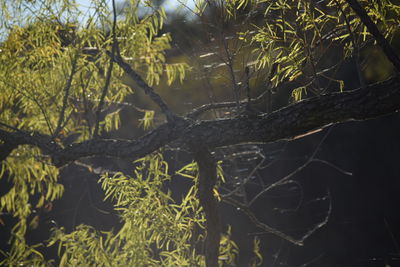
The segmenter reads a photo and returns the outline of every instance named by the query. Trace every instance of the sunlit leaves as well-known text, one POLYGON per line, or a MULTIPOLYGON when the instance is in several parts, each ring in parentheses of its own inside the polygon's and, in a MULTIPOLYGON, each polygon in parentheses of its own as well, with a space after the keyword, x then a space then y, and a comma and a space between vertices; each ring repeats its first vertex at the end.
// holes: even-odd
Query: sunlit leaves
POLYGON ((154 114, 154 111, 150 110, 149 111, 145 111, 144 117, 140 120, 140 123, 146 131, 148 129, 153 125, 154 114))
MULTIPOLYGON (((274 87, 287 81, 292 81, 300 78, 305 88, 313 87, 313 92, 323 92, 325 88, 320 88, 319 80, 330 80, 335 79, 332 73, 323 75, 319 74, 320 69, 326 68, 325 62, 326 56, 331 49, 342 49, 344 58, 354 56, 356 50, 361 49, 361 42, 366 43, 373 38, 358 17, 344 0, 317 1, 296 1, 290 0, 258 1, 230 0, 227 4, 239 8, 249 5, 253 8, 263 10, 264 20, 254 26, 255 32, 247 31, 240 35, 241 39, 255 46, 253 52, 257 57, 257 68, 270 68, 273 63, 279 63, 277 71, 271 78, 274 87)), ((398 31, 400 20, 400 7, 398 3, 393 1, 361 1, 360 2, 366 10, 368 14, 377 25, 386 38, 390 39, 394 37, 398 31)), ((301 90, 297 90, 293 95, 299 98, 301 90)), ((341 91, 343 86, 339 83, 341 91)))
POLYGON ((302 100, 303 96, 303 95, 307 93, 307 91, 305 87, 301 87, 294 89, 292 92, 292 98, 293 98, 295 102, 302 100))
MULTIPOLYGON (((74 1, 45 0, 38 4, 34 1, 0 1, 2 38, 0 46, 0 122, 4 123, 29 132, 35 131, 50 135, 57 134, 53 140, 63 146, 63 142, 71 135, 77 135, 76 141, 82 141, 91 137, 96 120, 95 115, 106 79, 105 75, 110 58, 106 51, 111 51, 112 39, 110 32, 112 23, 110 6, 103 0, 92 1, 90 5, 91 11, 83 15, 74 1), (17 20, 9 21, 15 15, 17 20)), ((42 208, 61 196, 64 188, 57 181, 58 171, 47 158, 42 158, 40 150, 25 146, 20 146, 2 164, 2 179, 9 178, 12 184, 11 189, 0 198, 0 210, 18 219, 12 230, 12 249, 7 255, 4 264, 8 265, 45 263, 43 257, 37 252, 36 247, 27 245, 25 241, 25 235, 29 227, 35 228, 41 223, 39 217, 31 216, 32 210, 42 208)), ((167 14, 161 9, 140 18, 137 15, 135 3, 117 18, 117 37, 122 56, 135 58, 130 62, 142 73, 149 83, 158 83, 165 74, 169 85, 176 80, 182 81, 188 66, 177 63, 170 65, 166 62, 165 50, 170 48, 171 37, 167 34, 159 34, 167 14)), ((100 117, 101 131, 109 131, 119 128, 120 122, 119 105, 132 90, 123 82, 123 71, 116 66, 112 73, 111 82, 100 117)), ((142 123, 145 128, 150 128, 154 112, 146 111, 142 123)), ((167 192, 163 193, 158 186, 159 196, 162 200, 160 210, 170 200, 167 192)), ((122 206, 122 193, 116 201, 122 206)), ((61 259, 65 264, 66 256, 61 259)))
POLYGON ((170 49, 171 36, 167 33, 160 34, 160 30, 163 26, 166 15, 164 9, 159 9, 152 13, 146 15, 141 19, 138 18, 135 6, 129 5, 124 11, 125 19, 119 25, 119 31, 121 35, 120 42, 122 55, 136 68, 142 70, 146 73, 146 80, 151 85, 159 83, 162 75, 166 73, 168 84, 171 84, 177 77, 182 82, 188 65, 178 63, 171 65, 166 62, 165 54, 165 50, 170 49))
POLYGON ((55 230, 49 246, 59 242, 62 264, 78 266, 85 266, 103 264, 107 266, 164 266, 196 266, 203 265, 203 258, 196 251, 192 243, 197 241, 201 236, 193 236, 194 227, 203 227, 204 220, 200 211, 195 189, 192 187, 179 204, 175 203, 168 192, 164 192, 163 187, 164 183, 169 181, 168 166, 159 153, 136 161, 137 166, 132 178, 120 173, 111 176, 103 175, 100 182, 105 192, 106 199, 112 199, 115 204, 115 209, 119 211, 123 223, 122 227, 117 233, 109 232, 99 232, 88 226, 80 226, 73 232, 68 234, 62 229, 55 230))
MULTIPOLYGON (((108 266, 205 266, 204 257, 198 250, 198 245, 204 238, 203 234, 205 221, 199 203, 196 186, 192 186, 179 202, 174 201, 169 192, 164 189, 165 184, 172 178, 168 172, 168 165, 161 155, 157 153, 135 161, 136 167, 132 178, 119 172, 111 176, 106 174, 101 177, 100 182, 105 194, 105 198, 113 201, 115 208, 120 214, 123 226, 116 232, 99 232, 89 226, 81 225, 74 231, 67 234, 63 228, 54 230, 49 246, 58 244, 61 258, 61 266, 88 266, 102 264, 108 266)), ((226 234, 222 235, 219 259, 221 263, 233 264, 238 252, 237 246, 230 238, 230 227, 226 234)), ((191 162, 176 173, 192 178, 197 177, 197 165, 191 162)), ((223 170, 219 169, 220 176, 223 170)))
POLYGON ((19 220, 12 228, 12 244, 10 252, 4 252, 7 258, 1 263, 9 266, 26 263, 34 264, 43 263, 45 258, 35 249, 41 245, 28 245, 24 238, 27 231, 28 227, 37 227, 39 223, 39 218, 34 216, 32 219, 28 220, 28 216, 32 213, 33 206, 40 207, 46 202, 51 202, 61 197, 64 190, 63 186, 57 182, 58 176, 58 169, 51 165, 48 160, 44 158, 40 158, 38 149, 26 146, 22 146, 13 152, 2 165, 2 174, 6 173, 12 183, 10 190, 0 198, 0 211, 6 213, 13 214, 11 215, 19 220), (31 203, 31 197, 40 196, 38 203, 31 203))
POLYGON ((222 235, 220 243, 220 247, 219 260, 228 266, 235 265, 235 260, 237 256, 239 253, 239 249, 235 243, 231 238, 231 228, 229 225, 228 228, 227 233, 222 235))
POLYGON ((252 267, 261 266, 261 265, 263 262, 263 257, 260 251, 260 240, 256 235, 253 240, 253 250, 254 256, 252 260, 251 265, 252 267))

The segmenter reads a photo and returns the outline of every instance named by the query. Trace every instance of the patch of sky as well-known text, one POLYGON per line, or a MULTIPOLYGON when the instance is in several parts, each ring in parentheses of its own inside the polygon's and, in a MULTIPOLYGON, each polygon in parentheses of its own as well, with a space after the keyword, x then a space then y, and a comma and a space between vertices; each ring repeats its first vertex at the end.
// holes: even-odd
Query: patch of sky
MULTIPOLYGON (((194 12, 196 12, 196 0, 167 0, 159 2, 163 2, 161 6, 167 13, 179 13, 186 16, 189 19, 194 16, 194 12)), ((89 16, 93 15, 93 9, 92 11, 93 6, 90 0, 77 0, 77 3, 82 13, 82 21, 84 25, 89 16)), ((130 1, 120 1, 116 0, 116 5, 120 8, 127 4, 130 1)), ((142 4, 141 12, 144 14, 148 12, 151 12, 149 8, 142 4)), ((107 4, 111 11, 112 5, 112 0, 108 1, 107 0, 107 4)))
MULTIPOLYGON (((12 3, 8 6, 9 13, 6 17, 5 13, 0 13, 0 42, 6 39, 10 30, 15 26, 23 27, 35 20, 42 17, 58 17, 59 12, 63 14, 60 21, 65 22, 79 23, 81 27, 85 27, 89 19, 95 17, 96 11, 95 6, 93 2, 102 3, 110 12, 112 9, 112 0, 75 0, 76 5, 75 8, 69 9, 69 13, 62 12, 63 8, 61 3, 51 6, 46 6, 45 1, 32 2, 30 1, 24 1, 12 3)), ((189 20, 195 18, 196 7, 196 3, 198 0, 159 0, 161 7, 165 9, 166 13, 173 13, 183 15, 189 20)), ((117 8, 121 9, 125 5, 129 3, 129 0, 122 1, 120 0, 116 0, 117 8)), ((143 5, 140 12, 144 14, 152 11, 143 5)))

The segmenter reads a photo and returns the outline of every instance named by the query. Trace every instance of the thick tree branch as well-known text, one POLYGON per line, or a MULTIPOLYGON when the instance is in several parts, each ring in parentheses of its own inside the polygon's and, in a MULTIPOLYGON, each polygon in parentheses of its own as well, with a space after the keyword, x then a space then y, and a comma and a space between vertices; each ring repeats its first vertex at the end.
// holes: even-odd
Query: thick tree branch
POLYGON ((301 101, 270 113, 254 117, 240 117, 232 119, 226 119, 210 121, 203 121, 186 129, 184 135, 186 139, 196 139, 199 144, 205 144, 211 147, 217 147, 248 142, 262 142, 266 143, 284 139, 291 139, 297 136, 325 126, 334 123, 339 123, 352 120, 365 120, 392 113, 400 109, 400 78, 394 78, 384 82, 373 84, 364 89, 327 94, 301 101))
POLYGON ((3 146, 9 149, 8 154, 12 153, 12 150, 16 148, 20 145, 31 145, 37 147, 41 149, 43 154, 48 156, 53 157, 62 151, 62 147, 55 142, 51 136, 33 132, 30 133, 19 130, 13 131, 8 131, 0 129, 0 140, 4 142, 3 146))
POLYGON ((393 48, 383 35, 380 32, 378 28, 368 15, 364 8, 359 4, 357 0, 346 0, 347 2, 370 32, 374 37, 377 42, 382 49, 386 56, 392 63, 395 67, 398 73, 400 71, 400 59, 393 48))
POLYGON ((400 78, 394 78, 384 82, 373 84, 365 88, 341 93, 332 93, 304 100, 268 114, 249 117, 244 116, 235 118, 199 122, 192 124, 187 120, 177 120, 171 123, 164 124, 136 140, 99 140, 92 139, 63 148, 52 141, 50 136, 20 131, 0 130, 0 139, 6 144, 28 144, 36 146, 42 149, 43 153, 49 155, 57 166, 62 166, 80 158, 96 156, 104 156, 135 159, 141 157, 173 142, 185 143, 190 142, 199 146, 206 146, 212 148, 248 142, 272 142, 283 139, 291 139, 295 137, 333 123, 339 123, 354 120, 365 120, 392 113, 400 109, 400 78))
POLYGON ((17 148, 18 145, 17 144, 13 144, 7 143, 8 144, 4 144, 0 145, 0 162, 6 159, 15 148, 17 148))

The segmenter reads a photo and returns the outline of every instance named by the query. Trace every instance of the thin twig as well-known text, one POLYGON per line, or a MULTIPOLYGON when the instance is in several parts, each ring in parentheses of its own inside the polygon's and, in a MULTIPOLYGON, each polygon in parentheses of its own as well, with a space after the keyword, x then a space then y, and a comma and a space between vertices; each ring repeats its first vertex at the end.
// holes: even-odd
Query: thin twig
MULTIPOLYGON (((212 109, 231 108, 237 106, 237 102, 218 102, 220 103, 215 103, 205 104, 199 107, 194 109, 190 112, 185 115, 187 118, 194 119, 198 117, 205 112, 212 109)), ((265 90, 265 91, 256 97, 251 99, 252 104, 253 103, 262 100, 262 98, 271 90, 265 90)), ((246 100, 240 100, 239 102, 239 106, 241 106, 248 103, 248 99, 244 99, 246 100)))
POLYGON ((328 210, 324 219, 324 220, 317 224, 304 234, 301 238, 297 239, 282 232, 266 224, 261 222, 249 208, 249 206, 242 203, 232 198, 224 198, 221 200, 238 208, 258 227, 269 233, 273 234, 279 237, 296 245, 300 246, 304 246, 304 241, 316 231, 325 225, 326 225, 330 217, 332 210, 332 203, 330 193, 328 189, 327 195, 327 199, 329 199, 329 205, 328 210))
POLYGON ((87 164, 83 162, 79 161, 74 161, 74 164, 78 166, 82 167, 86 169, 91 173, 98 175, 108 174, 115 175, 122 172, 117 172, 101 167, 96 167, 90 164, 87 164))
POLYGON ((53 133, 52 137, 57 137, 60 132, 62 129, 65 113, 65 111, 67 107, 70 90, 72 83, 73 78, 76 72, 77 61, 79 52, 78 54, 78 51, 73 58, 71 72, 69 76, 66 84, 64 90, 65 94, 64 95, 63 101, 63 105, 61 109, 58 121, 56 128, 53 133))
POLYGON ((102 91, 102 94, 100 98, 100 102, 97 108, 95 126, 93 134, 94 137, 98 137, 99 128, 100 120, 100 115, 102 108, 104 104, 104 100, 109 88, 110 83, 112 74, 113 66, 114 61, 113 58, 117 49, 116 28, 116 21, 117 17, 115 4, 115 0, 112 0, 113 16, 112 36, 113 40, 111 55, 111 57, 108 70, 107 71, 106 80, 105 85, 102 91))
MULTIPOLYGON (((104 104, 110 105, 114 105, 121 108, 125 107, 129 107, 132 108, 137 111, 143 113, 148 112, 153 110, 147 109, 145 109, 137 106, 131 103, 125 102, 106 101, 105 102, 104 100, 104 104)), ((86 101, 96 102, 100 102, 100 99, 93 99, 87 100, 86 98, 86 101)), ((76 101, 79 102, 83 102, 85 101, 80 99, 74 98, 72 98, 76 101)))
POLYGON ((250 107, 251 101, 250 84, 249 79, 250 81, 250 73, 249 73, 250 71, 248 66, 246 66, 245 69, 245 83, 247 94, 247 106, 250 107))
POLYGON ((264 230, 265 231, 275 235, 294 244, 299 246, 303 246, 303 242, 302 240, 298 240, 282 232, 263 223, 257 219, 253 212, 251 212, 249 208, 247 206, 240 202, 232 198, 228 197, 229 198, 223 198, 222 201, 223 201, 234 206, 238 208, 244 213, 245 213, 250 220, 258 227, 264 230))
POLYGON ((15 89, 14 90, 18 92, 23 96, 33 101, 38 107, 43 115, 48 129, 50 133, 53 133, 53 129, 51 125, 50 120, 42 105, 34 96, 30 95, 28 91, 27 90, 25 91, 19 89, 15 86, 6 82, 7 81, 3 81, 6 85, 11 87, 15 89))
POLYGON ((237 109, 239 110, 240 106, 240 102, 239 98, 240 98, 239 92, 239 88, 237 84, 235 75, 233 67, 234 61, 234 59, 231 53, 230 53, 228 45, 226 40, 224 34, 222 34, 222 40, 224 47, 225 52, 227 57, 227 63, 228 71, 231 77, 231 81, 233 85, 233 94, 237 109))
POLYGON ((271 184, 258 193, 249 203, 249 207, 250 206, 262 195, 274 188, 278 186, 280 186, 287 183, 293 176, 300 172, 304 169, 313 161, 321 146, 326 139, 330 133, 333 127, 330 127, 314 150, 312 154, 308 159, 306 159, 308 160, 295 170, 290 173, 277 181, 277 182, 271 184))
POLYGON ((324 160, 314 158, 314 159, 310 160, 313 162, 317 162, 322 163, 336 170, 345 175, 351 176, 353 175, 352 172, 346 171, 332 163, 324 160))
POLYGON ((233 195, 242 188, 242 185, 245 185, 257 171, 261 168, 264 163, 266 159, 262 154, 260 154, 262 158, 262 159, 253 169, 245 179, 241 182, 241 186, 236 187, 234 190, 232 190, 226 194, 224 195, 221 196, 223 197, 229 197, 233 195))

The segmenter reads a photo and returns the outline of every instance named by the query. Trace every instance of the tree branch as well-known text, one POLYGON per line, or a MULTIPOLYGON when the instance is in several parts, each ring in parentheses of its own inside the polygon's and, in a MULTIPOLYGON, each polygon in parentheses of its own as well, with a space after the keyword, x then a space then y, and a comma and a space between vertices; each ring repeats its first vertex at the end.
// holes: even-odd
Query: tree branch
POLYGON ((147 134, 135 140, 92 139, 79 143, 75 143, 63 148, 56 143, 52 142, 50 136, 32 132, 0 130, 0 138, 4 143, 19 144, 29 144, 39 147, 44 153, 52 158, 55 165, 60 167, 73 161, 82 158, 96 156, 103 156, 135 159, 146 155, 172 142, 183 144, 190 142, 199 146, 205 146, 211 149, 218 147, 249 142, 261 142, 268 143, 284 139, 289 140, 300 135, 323 127, 333 123, 339 123, 354 120, 365 120, 396 112, 400 109, 400 78, 393 78, 384 82, 377 83, 361 89, 339 93, 330 93, 298 102, 268 114, 249 117, 243 116, 234 118, 203 121, 190 124, 189 120, 177 120, 172 123, 165 123, 147 134))
POLYGON ((1 162, 7 158, 11 153, 12 151, 18 147, 18 144, 13 144, 8 143, 0 145, 0 162, 1 162))
POLYGON ((140 88, 151 98, 153 102, 157 104, 166 117, 168 122, 172 122, 177 119, 177 115, 172 112, 169 108, 168 106, 161 97, 161 96, 156 93, 153 88, 148 85, 137 72, 133 70, 131 66, 123 60, 123 58, 119 55, 115 55, 117 56, 110 55, 115 62, 124 70, 127 75, 133 79, 140 88))
POLYGON ((380 32, 376 25, 371 19, 368 15, 364 8, 359 4, 357 0, 346 0, 347 2, 370 32, 374 37, 377 42, 382 49, 386 56, 391 62, 394 66, 399 73, 400 71, 400 59, 393 48, 383 35, 380 32))

